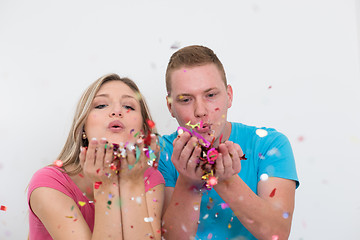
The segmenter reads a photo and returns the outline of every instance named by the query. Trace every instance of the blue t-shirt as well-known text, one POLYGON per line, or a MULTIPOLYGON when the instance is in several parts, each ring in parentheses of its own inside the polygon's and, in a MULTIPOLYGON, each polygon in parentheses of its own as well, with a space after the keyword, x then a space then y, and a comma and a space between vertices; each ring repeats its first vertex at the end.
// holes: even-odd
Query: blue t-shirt
MULTIPOLYGON (((241 178, 250 188, 253 192, 257 194, 257 185, 262 174, 266 174, 270 177, 276 177, 288 179, 296 181, 296 188, 299 185, 292 148, 286 136, 272 128, 260 128, 232 122, 232 127, 229 141, 239 144, 248 159, 241 161, 241 170, 239 174, 241 178), (256 132, 257 129, 268 135, 261 137, 256 132)), ((232 211, 225 203, 219 195, 213 189, 203 193, 200 210, 200 215, 197 233, 195 239, 201 240, 212 239, 234 239, 249 240, 256 239, 240 222, 232 211)), ((171 160, 173 149, 172 141, 177 137, 177 131, 170 135, 165 135, 160 139, 161 151, 158 169, 163 174, 165 181, 166 187, 175 187, 176 182, 179 175, 171 160)))

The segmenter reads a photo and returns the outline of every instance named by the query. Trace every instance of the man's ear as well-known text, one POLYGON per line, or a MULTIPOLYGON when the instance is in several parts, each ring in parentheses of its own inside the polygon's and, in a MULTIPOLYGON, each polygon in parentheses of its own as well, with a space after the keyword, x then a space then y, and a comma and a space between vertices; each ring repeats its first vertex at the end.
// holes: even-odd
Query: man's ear
POLYGON ((228 106, 226 107, 230 108, 232 106, 233 96, 233 92, 232 88, 230 84, 228 84, 227 87, 228 103, 228 106))
POLYGON ((173 118, 174 116, 172 109, 172 104, 173 98, 172 100, 171 96, 167 95, 169 96, 166 96, 167 106, 170 113, 173 118))

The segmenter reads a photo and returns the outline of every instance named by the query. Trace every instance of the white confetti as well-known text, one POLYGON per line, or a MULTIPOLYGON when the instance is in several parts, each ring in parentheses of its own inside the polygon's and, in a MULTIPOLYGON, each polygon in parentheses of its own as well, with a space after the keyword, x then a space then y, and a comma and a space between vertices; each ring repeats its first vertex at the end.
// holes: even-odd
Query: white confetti
POLYGON ((264 129, 258 129, 257 128, 256 133, 259 137, 264 137, 268 135, 268 132, 264 129))
POLYGON ((261 175, 260 178, 261 181, 267 181, 269 177, 267 173, 266 175, 265 173, 261 175))
POLYGON ((267 153, 268 156, 277 155, 275 156, 280 156, 279 150, 278 149, 274 147, 275 148, 270 149, 267 153))
POLYGON ((144 221, 147 222, 153 222, 153 218, 152 217, 146 218, 145 216, 144 221))

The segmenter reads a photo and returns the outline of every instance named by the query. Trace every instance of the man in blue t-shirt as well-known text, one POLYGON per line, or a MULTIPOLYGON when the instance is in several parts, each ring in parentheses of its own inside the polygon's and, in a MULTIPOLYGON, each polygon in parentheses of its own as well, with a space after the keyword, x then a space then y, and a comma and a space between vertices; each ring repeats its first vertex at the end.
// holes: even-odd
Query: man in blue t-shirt
POLYGON ((188 46, 177 51, 171 57, 166 71, 167 103, 171 115, 176 118, 182 128, 170 135, 163 136, 160 141, 161 149, 159 168, 166 181, 165 200, 163 219, 164 237, 168 239, 266 239, 275 240, 288 238, 290 231, 294 204, 295 190, 299 183, 296 172, 295 163, 290 143, 284 135, 271 128, 258 128, 227 121, 227 110, 232 106, 233 94, 231 86, 227 84, 224 68, 220 61, 211 49, 201 46, 188 46), (206 144, 217 149, 204 155, 204 148, 206 144))

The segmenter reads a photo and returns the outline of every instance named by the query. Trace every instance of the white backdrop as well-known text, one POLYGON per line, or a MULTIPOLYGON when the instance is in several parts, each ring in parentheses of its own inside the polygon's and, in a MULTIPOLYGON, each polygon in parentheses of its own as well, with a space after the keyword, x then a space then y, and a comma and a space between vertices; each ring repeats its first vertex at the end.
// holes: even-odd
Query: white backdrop
POLYGON ((26 239, 28 227, 27 216, 26 187, 33 173, 38 169, 54 161, 65 142, 77 101, 86 87, 102 75, 112 72, 134 79, 145 95, 158 128, 161 134, 173 132, 177 125, 166 109, 164 74, 169 57, 177 48, 192 44, 201 44, 212 48, 223 62, 230 83, 233 87, 235 100, 228 119, 251 125, 273 127, 287 135, 292 143, 301 184, 296 193, 296 205, 290 239, 302 240, 321 239, 360 239, 360 191, 358 187, 360 166, 360 47, 360 0, 245 0, 241 1, 187 0, 178 1, 164 0, 99 1, 9 0, 0 0, 0 151, 0 205, 7 206, 7 211, 0 211, 0 239, 26 239))

